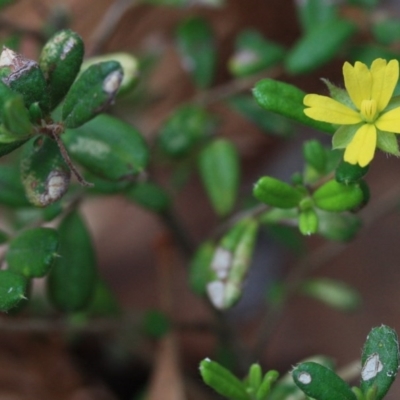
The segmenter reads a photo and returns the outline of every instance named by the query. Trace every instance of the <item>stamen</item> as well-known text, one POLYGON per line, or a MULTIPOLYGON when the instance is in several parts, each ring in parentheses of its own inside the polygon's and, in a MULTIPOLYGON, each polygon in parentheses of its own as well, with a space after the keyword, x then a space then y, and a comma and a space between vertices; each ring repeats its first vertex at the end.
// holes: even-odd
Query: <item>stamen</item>
POLYGON ((377 103, 375 99, 370 99, 372 100, 363 100, 361 104, 361 110, 360 110, 363 117, 366 122, 372 122, 375 120, 377 112, 377 103))

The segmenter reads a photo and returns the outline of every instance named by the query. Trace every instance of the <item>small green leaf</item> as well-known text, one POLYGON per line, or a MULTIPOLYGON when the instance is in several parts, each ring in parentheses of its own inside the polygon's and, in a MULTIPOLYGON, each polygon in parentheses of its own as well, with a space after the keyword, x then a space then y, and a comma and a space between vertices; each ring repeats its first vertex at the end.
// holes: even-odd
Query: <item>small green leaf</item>
POLYGON ((56 230, 48 228, 34 228, 24 231, 10 242, 9 249, 6 256, 6 260, 8 264, 9 270, 22 275, 28 278, 38 277, 42 277, 46 275, 52 266, 57 256, 58 243, 58 234, 56 230))
POLYGON ((84 60, 81 67, 81 72, 86 71, 91 65, 97 64, 101 62, 112 61, 117 61, 121 66, 123 70, 123 76, 118 93, 118 95, 125 93, 129 91, 136 86, 139 81, 140 72, 139 67, 140 67, 139 60, 131 54, 122 52, 112 53, 105 54, 98 56, 89 58, 84 60))
POLYGON ((68 190, 71 172, 68 166, 65 162, 55 141, 47 136, 41 136, 33 139, 26 145, 21 162, 21 178, 25 189, 26 195, 30 202, 36 206, 43 207, 48 205, 60 199, 68 190))
POLYGON ((235 52, 228 62, 228 67, 231 73, 236 76, 247 76, 261 71, 272 66, 283 59, 286 50, 281 46, 264 38, 258 31, 252 30, 245 30, 240 32, 236 40, 235 52))
POLYGON ((256 393, 260 386, 262 381, 262 369, 260 365, 261 364, 255 363, 250 366, 247 382, 248 382, 248 388, 247 390, 254 394, 256 393))
POLYGON ((0 59, 0 74, 4 83, 14 91, 22 95, 25 105, 28 109, 33 103, 37 102, 40 106, 41 109, 47 112, 49 109, 49 98, 47 90, 47 84, 43 73, 36 62, 26 58, 8 48, 4 47, 0 59))
POLYGON ((185 69, 191 74, 197 86, 201 88, 205 88, 211 85, 214 75, 217 56, 213 31, 208 21, 200 17, 192 17, 180 23, 176 32, 176 37, 178 49, 185 69))
POLYGON ((339 102, 345 105, 350 108, 355 109, 354 105, 347 91, 344 89, 335 85, 332 83, 327 79, 322 78, 321 80, 324 82, 327 87, 329 91, 330 97, 339 102))
POLYGON ((43 48, 40 56, 39 63, 40 67, 44 74, 49 86, 50 100, 50 108, 54 109, 64 97, 73 83, 80 69, 84 53, 84 45, 81 37, 76 33, 68 29, 65 29, 58 32, 50 38, 43 48))
POLYGON ((224 310, 233 306, 241 298, 243 284, 248 270, 251 263, 253 251, 258 230, 258 222, 252 219, 244 219, 237 224, 221 241, 220 247, 218 247, 215 253, 211 264, 211 268, 215 273, 215 278, 207 284, 207 293, 210 300, 217 309, 224 310), (226 246, 222 247, 222 242, 228 242, 228 236, 232 243, 236 241, 233 251, 229 251, 226 246))
POLYGON ((48 284, 48 294, 53 305, 63 312, 76 312, 88 306, 92 298, 97 277, 95 253, 89 233, 83 220, 77 212, 72 212, 64 218, 60 225, 58 230, 59 236, 59 254, 49 275, 48 284))
POLYGON ((106 283, 102 279, 98 278, 96 281, 92 297, 89 304, 85 309, 85 314, 94 317, 114 317, 121 313, 121 309, 119 304, 117 300, 106 283))
POLYGON ((270 370, 265 374, 261 383, 257 391, 256 392, 256 397, 255 395, 256 400, 265 400, 269 398, 269 396, 271 389, 272 384, 277 380, 279 376, 278 372, 274 370, 270 370))
POLYGON ((114 100, 121 83, 123 76, 123 71, 121 65, 115 61, 109 61, 92 65, 84 72, 79 77, 72 86, 65 99, 62 110, 62 118, 66 128, 76 128, 87 122, 106 109, 114 100))
POLYGON ((317 207, 325 211, 340 212, 354 209, 362 203, 364 199, 364 194, 359 184, 344 185, 334 180, 332 180, 327 182, 320 187, 313 193, 312 197, 317 207))
POLYGON ((319 0, 306 0, 295 3, 297 7, 297 15, 301 25, 303 31, 308 32, 312 30, 316 26, 330 21, 335 19, 338 15, 337 8, 337 4, 332 2, 327 2, 319 0))
POLYGON ((356 27, 354 23, 348 21, 343 19, 333 19, 315 26, 300 39, 289 52, 285 60, 285 68, 291 74, 300 74, 310 72, 325 64, 335 57, 337 54, 350 39, 356 31, 356 27), (324 38, 323 42, 320 38, 324 38))
POLYGON ((353 138, 355 134, 360 127, 361 123, 360 124, 352 125, 343 125, 338 128, 334 134, 332 138, 332 147, 334 150, 337 149, 342 149, 347 147, 353 138))
POLYGON ((256 124, 260 129, 266 133, 273 134, 278 136, 289 137, 293 132, 293 123, 287 118, 278 114, 262 109, 252 96, 244 95, 238 95, 229 99, 228 103, 233 108, 240 113, 246 118, 256 124))
POLYGON ((13 135, 15 141, 23 139, 27 139, 33 132, 33 127, 30 121, 30 116, 28 111, 24 106, 22 98, 20 96, 16 96, 11 99, 9 99, 3 103, 2 112, 2 120, 5 128, 10 131, 13 135))
POLYGON ((318 229, 319 219, 318 221, 318 216, 316 212, 313 208, 311 208, 300 211, 299 216, 299 228, 300 232, 304 235, 311 235, 317 233, 318 229))
POLYGON ((396 42, 400 41, 400 24, 398 18, 385 18, 385 19, 375 22, 372 28, 373 35, 377 41, 385 45, 390 45, 396 42))
POLYGON ((393 133, 380 131, 377 136, 377 147, 381 150, 385 152, 396 156, 400 156, 399 145, 397 140, 397 136, 393 133))
POLYGON ((292 372, 293 379, 296 384, 306 395, 319 400, 357 400, 355 395, 351 390, 347 383, 345 382, 332 370, 314 362, 304 362, 295 367, 295 368, 292 372))
POLYGON ((362 225, 362 221, 358 216, 351 213, 347 213, 341 214, 334 212, 328 212, 320 210, 317 210, 319 221, 318 233, 327 239, 331 240, 347 242, 353 239, 359 231, 362 225))
POLYGON ((398 338, 395 330, 382 324, 380 327, 373 328, 368 335, 363 349, 362 356, 361 383, 360 387, 365 395, 374 385, 377 389, 375 400, 379 400, 383 399, 394 381, 398 372, 399 366, 399 349, 398 338))
POLYGON ((197 249, 190 263, 189 268, 189 285, 193 292, 199 296, 204 296, 206 293, 206 286, 212 279, 215 274, 211 269, 211 263, 213 259, 216 249, 214 244, 210 242, 205 242, 197 249))
POLYGON ((286 209, 297 207, 303 196, 302 192, 286 183, 274 178, 266 176, 259 179, 254 186, 253 193, 258 200, 268 205, 275 207, 286 209))
POLYGON ((223 139, 216 139, 205 147, 200 154, 198 160, 198 166, 200 175, 204 186, 215 211, 221 216, 225 216, 231 212, 234 206, 236 199, 239 182, 240 170, 240 160, 236 148, 230 141, 223 139))
POLYGON ((350 184, 356 183, 362 179, 367 173, 369 169, 369 165, 362 167, 357 164, 350 164, 344 161, 342 161, 337 168, 335 172, 335 179, 339 182, 347 185, 350 184))
POLYGON ((188 155, 201 141, 211 136, 214 131, 216 124, 215 118, 201 107, 190 105, 185 105, 175 110, 163 125, 160 131, 157 139, 157 143, 163 153, 171 157, 176 158, 188 155))
POLYGON ((308 279, 301 285, 300 290, 301 293, 320 301, 333 308, 338 310, 347 312, 357 310, 361 304, 361 296, 357 291, 348 285, 342 282, 326 278, 319 278, 315 279, 308 279))
POLYGON ((27 142, 28 139, 24 139, 20 140, 14 141, 10 143, 0 143, 0 157, 1 157, 10 153, 20 147, 27 142))
POLYGON ((90 172, 102 178, 114 181, 126 179, 136 175, 144 170, 148 162, 148 151, 147 146, 143 138, 137 130, 128 124, 114 117, 103 114, 98 116, 83 126, 76 129, 68 129, 62 137, 71 155, 83 166, 90 172))
POLYGON ((150 182, 142 182, 136 184, 124 192, 125 196, 130 200, 139 205, 151 211, 161 213, 169 208, 171 203, 171 200, 167 192, 162 188, 154 183, 150 182))
POLYGON ((204 359, 200 364, 200 373, 204 382, 218 393, 226 398, 230 400, 251 400, 250 395, 246 392, 244 384, 227 369, 223 367, 219 364, 209 359, 204 359))
POLYGON ((325 173, 327 165, 327 152, 325 148, 319 141, 315 140, 309 140, 303 144, 303 154, 306 161, 308 163, 320 173, 325 173))
POLYGON ((327 133, 334 133, 336 129, 334 125, 328 123, 317 121, 308 117, 304 113, 305 108, 303 101, 306 93, 294 86, 286 83, 271 79, 263 79, 257 83, 253 90, 253 94, 260 106, 269 111, 283 115, 296 121, 327 133))
POLYGON ((24 277, 18 274, 8 270, 0 270, 0 311, 6 312, 15 307, 25 298, 25 296, 28 284, 28 280, 24 277))
POLYGON ((21 182, 20 171, 16 166, 10 164, 8 165, 0 165, 0 204, 15 208, 30 207, 31 205, 26 196, 24 188, 21 182))

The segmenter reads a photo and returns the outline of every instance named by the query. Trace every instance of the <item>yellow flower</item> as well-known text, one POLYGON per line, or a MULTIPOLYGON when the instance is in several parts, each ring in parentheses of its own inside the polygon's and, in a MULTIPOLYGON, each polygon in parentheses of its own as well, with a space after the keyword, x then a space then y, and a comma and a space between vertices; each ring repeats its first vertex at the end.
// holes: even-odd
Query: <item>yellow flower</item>
POLYGON ((313 94, 306 95, 304 99, 304 105, 308 107, 303 111, 307 116, 313 119, 339 125, 341 126, 333 137, 334 148, 345 148, 344 160, 351 164, 359 164, 362 168, 372 161, 377 146, 398 156, 398 145, 393 133, 400 133, 400 106, 389 104, 399 77, 399 64, 397 60, 392 60, 388 63, 383 59, 375 59, 372 64, 370 70, 364 63, 356 62, 354 66, 347 62, 343 66, 344 83, 349 97, 341 102, 329 97, 313 94))

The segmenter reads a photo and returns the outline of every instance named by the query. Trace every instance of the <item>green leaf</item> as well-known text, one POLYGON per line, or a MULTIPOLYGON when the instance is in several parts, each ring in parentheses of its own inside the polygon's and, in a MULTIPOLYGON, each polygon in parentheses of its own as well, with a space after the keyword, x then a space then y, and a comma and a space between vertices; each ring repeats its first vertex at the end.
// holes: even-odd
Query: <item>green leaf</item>
POLYGON ((215 274, 211 269, 211 264, 215 253, 216 247, 213 243, 209 242, 205 242, 197 249, 190 263, 189 268, 189 285, 191 289, 196 295, 200 296, 204 296, 206 293, 206 288, 207 284, 211 281, 215 274))
POLYGON ((167 192, 161 187, 151 182, 142 182, 136 184, 124 192, 125 196, 130 200, 143 207, 149 210, 154 212, 161 213, 169 208, 171 203, 171 200, 167 192))
POLYGON ((262 369, 260 365, 261 364, 255 363, 250 366, 247 381, 247 391, 251 393, 251 394, 255 394, 259 388, 261 384, 263 376, 262 375, 262 369))
POLYGON ((163 153, 171 157, 176 158, 188 155, 201 141, 211 136, 214 131, 216 124, 215 118, 201 107, 190 105, 185 105, 175 110, 163 125, 160 131, 157 139, 157 143, 163 153))
POLYGON ((274 370, 270 370, 265 374, 261 383, 257 391, 256 392, 256 397, 255 395, 256 400, 265 400, 269 398, 269 396, 271 389, 273 383, 277 380, 279 376, 278 372, 274 370))
POLYGON ((293 125, 289 119, 285 117, 269 111, 262 109, 252 96, 244 95, 238 95, 228 99, 228 104, 233 108, 255 124, 262 130, 267 133, 275 134, 276 135, 286 137, 290 136, 293 132, 293 125))
POLYGON ((72 212, 64 218, 60 225, 58 230, 59 236, 59 255, 49 275, 48 284, 48 294, 53 305, 63 312, 74 312, 82 310, 89 305, 93 295, 97 277, 95 253, 89 233, 83 220, 77 212, 72 212))
POLYGON ((0 157, 1 157, 10 153, 20 147, 27 142, 28 139, 24 139, 20 140, 14 141, 10 143, 0 143, 0 157))
POLYGON ((397 140, 397 136, 394 133, 379 131, 377 137, 377 147, 381 150, 385 152, 396 156, 400 156, 399 145, 397 140))
POLYGON ((0 165, 0 203, 9 207, 17 208, 24 207, 28 207, 31 205, 26 196, 24 188, 21 182, 20 171, 16 166, 10 164, 8 165, 0 165))
POLYGON ((263 79, 257 83, 253 90, 253 94, 260 106, 269 111, 283 115, 296 121, 327 133, 333 133, 337 130, 334 125, 328 123, 317 121, 308 117, 304 113, 305 107, 303 103, 303 100, 306 93, 294 86, 289 84, 271 79, 263 79))
POLYGON ((199 155, 198 162, 199 172, 205 189, 215 211, 221 216, 225 216, 231 212, 235 204, 239 182, 240 170, 240 160, 235 146, 229 141, 225 139, 217 139, 206 146, 199 155))
POLYGON ((24 277, 11 271, 7 270, 0 270, 0 311, 6 312, 15 307, 24 299, 28 284, 28 280, 24 277))
POLYGON ((345 185, 340 183, 335 180, 332 180, 327 182, 320 187, 313 193, 312 197, 317 207, 325 211, 340 212, 354 209, 362 203, 364 199, 364 195, 362 190, 358 184, 345 185))
POLYGON ((356 27, 354 23, 341 19, 333 19, 320 24, 316 26, 306 33, 294 46, 288 53, 284 63, 287 71, 291 74, 299 74, 311 72, 333 59, 342 49, 351 38, 356 31, 356 27))
POLYGON ((26 195, 30 202, 36 206, 44 207, 60 199, 68 190, 71 172, 68 166, 65 162, 55 141, 47 136, 41 136, 33 139, 26 145, 21 162, 21 177, 23 185, 25 189, 26 195))
POLYGON ((319 222, 317 214, 313 208, 312 208, 300 211, 299 216, 299 228, 300 232, 304 235, 308 235, 315 234, 318 230, 318 226, 319 222))
POLYGON ((306 0, 295 3, 297 7, 297 15, 301 25, 303 31, 308 32, 312 30, 316 26, 330 21, 336 19, 338 14, 337 9, 337 5, 332 2, 327 2, 319 0, 306 0))
POLYGON ((200 373, 204 382, 218 393, 226 398, 230 400, 251 400, 250 395, 246 392, 244 384, 230 372, 230 371, 219 364, 207 358, 200 362, 200 373))
POLYGON ((121 83, 123 76, 123 71, 121 65, 115 61, 109 61, 92 65, 84 72, 79 77, 72 86, 65 99, 62 110, 62 118, 66 128, 76 128, 87 122, 106 109, 114 100, 121 83))
POLYGON ((117 53, 109 53, 98 56, 85 59, 83 63, 82 62, 81 72, 83 72, 93 65, 101 62, 110 61, 117 61, 121 66, 123 70, 123 76, 118 93, 118 95, 125 93, 136 87, 137 83, 139 82, 140 72, 139 68, 140 68, 139 60, 131 54, 123 52, 119 52, 117 53))
POLYGON ((335 179, 339 182, 347 185, 350 184, 356 183, 362 179, 367 173, 369 169, 369 165, 362 167, 357 164, 350 164, 344 161, 342 161, 337 168, 335 172, 335 179))
POLYGON ((274 178, 266 176, 259 179, 254 186, 253 193, 258 200, 268 205, 275 207, 286 209, 297 207, 303 196, 302 192, 286 183, 274 178))
POLYGON ((373 328, 368 335, 363 349, 362 356, 361 383, 360 387, 365 394, 375 386, 377 388, 375 400, 379 400, 384 398, 395 379, 399 368, 399 351, 398 338, 395 330, 382 324, 380 327, 373 328))
POLYGON ((85 309, 85 314, 90 316, 99 317, 114 317, 120 314, 121 310, 120 306, 117 300, 106 283, 102 279, 98 278, 96 281, 92 297, 89 304, 85 309))
POLYGON ((111 116, 103 114, 98 116, 83 126, 74 130, 68 129, 62 137, 71 155, 83 166, 90 172, 104 179, 115 181, 129 178, 141 172, 146 168, 149 156, 147 146, 143 138, 137 130, 128 124, 111 116))
POLYGON ((332 138, 332 147, 334 150, 337 149, 342 149, 347 147, 353 138, 355 134, 362 124, 360 123, 361 124, 351 125, 344 125, 339 127, 334 134, 332 138))
POLYGON ((211 265, 211 269, 215 272, 215 279, 207 284, 207 293, 210 300, 217 309, 224 310, 230 308, 241 298, 243 283, 251 263, 252 256, 258 229, 258 221, 250 219, 244 219, 237 224, 222 240, 214 255, 211 265), (236 241, 233 251, 226 250, 228 239, 232 244, 236 241))
POLYGON ((6 255, 6 260, 8 264, 9 270, 22 275, 28 278, 38 277, 42 277, 46 275, 52 266, 57 256, 58 243, 58 234, 56 230, 48 228, 34 228, 24 231, 10 242, 10 246, 6 255))
POLYGON ((314 168, 320 173, 324 173, 326 171, 327 157, 327 152, 325 148, 319 141, 315 140, 309 140, 303 144, 303 154, 306 161, 314 168))
POLYGON ((8 48, 4 47, 1 55, 0 74, 4 83, 14 91, 22 95, 25 105, 28 109, 32 104, 37 102, 40 106, 40 108, 46 112, 49 110, 49 98, 47 90, 47 84, 43 73, 36 62, 26 58, 8 48))
POLYGON ((214 36, 212 29, 208 21, 200 17, 192 17, 181 22, 177 29, 176 34, 177 45, 184 67, 192 76, 196 85, 201 88, 205 88, 211 85, 213 79, 216 65, 217 55, 214 36))
POLYGON ((238 77, 247 76, 259 72, 272 66, 283 59, 286 50, 281 46, 264 38, 258 31, 252 30, 245 30, 240 32, 236 40, 235 48, 235 52, 228 62, 228 68, 233 75, 238 77))
POLYGON ((379 42, 384 45, 390 45, 396 42, 400 41, 400 24, 398 18, 385 18, 385 19, 375 22, 372 27, 372 32, 375 39, 379 42))
POLYGON ((357 400, 354 393, 353 393, 348 385, 332 370, 314 362, 304 362, 295 367, 295 368, 292 372, 293 379, 296 384, 306 395, 319 400, 357 400))
POLYGON ((13 138, 12 142, 23 139, 27 139, 33 132, 33 127, 30 121, 30 116, 28 110, 25 108, 22 97, 18 96, 14 96, 14 97, 6 100, 2 105, 2 112, 1 118, 3 122, 5 128, 12 134, 13 138))
POLYGON ((330 95, 330 97, 339 102, 352 109, 356 110, 356 109, 348 93, 345 89, 339 87, 333 84, 327 79, 322 78, 321 80, 322 80, 327 87, 329 91, 330 95))
POLYGON ((331 240, 347 242, 353 239, 359 231, 362 225, 361 219, 356 215, 349 213, 342 214, 323 211, 321 210, 317 210, 319 221, 318 233, 327 239, 331 240))
POLYGON ((322 302, 331 307, 338 310, 347 312, 359 309, 361 302, 361 296, 357 291, 348 285, 342 282, 326 278, 318 278, 314 279, 308 279, 301 285, 300 290, 301 293, 322 302))
POLYGON ((50 98, 50 109, 54 109, 65 96, 73 83, 80 69, 82 63, 84 52, 84 45, 81 37, 76 33, 68 29, 65 29, 58 32, 50 38, 43 48, 40 56, 39 63, 41 69, 48 83, 50 98))

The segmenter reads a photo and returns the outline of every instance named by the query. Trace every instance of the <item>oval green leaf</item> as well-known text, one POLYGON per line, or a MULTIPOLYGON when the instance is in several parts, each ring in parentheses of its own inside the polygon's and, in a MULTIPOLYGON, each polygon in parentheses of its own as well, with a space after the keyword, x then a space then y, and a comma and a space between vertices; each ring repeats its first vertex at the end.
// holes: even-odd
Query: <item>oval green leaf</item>
POLYGON ((15 307, 23 300, 26 298, 25 295, 27 289, 28 283, 27 279, 21 275, 8 270, 0 270, 0 311, 6 312, 15 307))
POLYGON ((98 116, 83 126, 74 130, 70 129, 65 132, 63 139, 69 151, 70 155, 74 158, 90 172, 104 179, 116 181, 131 177, 143 171, 147 165, 149 156, 147 146, 141 134, 134 128, 128 124, 114 117, 103 114, 98 116))
POLYGON ((223 139, 216 139, 205 147, 200 154, 198 160, 198 167, 200 175, 208 196, 214 209, 219 216, 224 216, 231 212, 234 206, 236 199, 239 182, 240 170, 240 163, 239 156, 235 147, 230 141, 223 139))
POLYGON ((84 309, 89 303, 93 295, 97 277, 96 270, 96 262, 95 253, 89 233, 80 215, 76 212, 73 212, 64 218, 58 230, 59 236, 59 254, 49 275, 48 284, 48 293, 52 304, 60 310, 66 312, 75 312, 84 309))
POLYGON ((286 209, 297 207, 303 197, 303 193, 286 183, 274 178, 266 176, 259 179, 255 185, 253 191, 254 196, 260 201, 268 205, 275 207, 286 209))
POLYGON ((9 270, 20 274, 28 278, 38 277, 42 277, 46 275, 52 266, 57 256, 58 243, 58 234, 56 230, 48 228, 33 228, 23 232, 12 240, 6 255, 6 259, 9 270))

